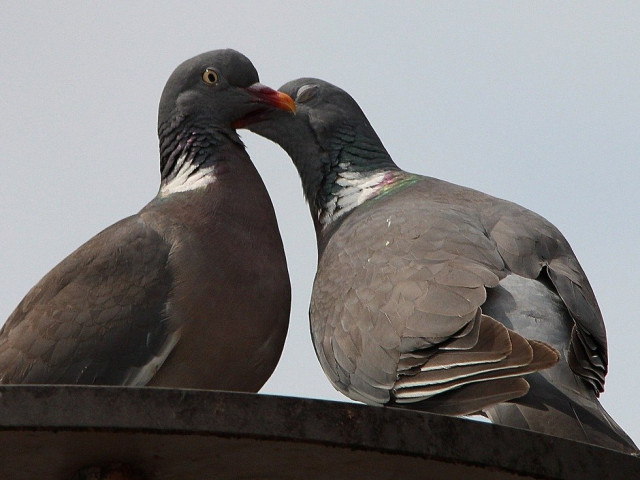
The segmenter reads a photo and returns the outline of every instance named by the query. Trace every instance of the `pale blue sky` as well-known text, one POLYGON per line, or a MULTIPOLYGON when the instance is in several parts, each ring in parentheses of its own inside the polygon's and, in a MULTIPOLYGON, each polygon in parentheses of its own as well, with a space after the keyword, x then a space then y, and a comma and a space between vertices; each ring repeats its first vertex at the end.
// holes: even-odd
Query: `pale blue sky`
MULTIPOLYGON (((635 440, 640 443, 638 326, 640 279, 639 228, 640 184, 640 3, 636 2, 327 2, 175 2, 163 7, 156 2, 66 2, 60 7, 47 2, 3 2, 0 30, 2 50, 0 90, 3 169, 0 174, 0 271, 3 277, 0 301, 1 324, 32 285, 71 251, 106 226, 137 211, 155 195, 159 183, 156 115, 160 93, 170 73, 180 62, 203 51, 230 46, 243 52, 255 63, 263 83, 275 87, 300 76, 319 76, 346 89, 357 99, 397 163, 405 169, 463 184, 521 204, 552 220, 568 238, 591 281, 605 318, 609 334, 610 370, 602 403, 635 440)), ((291 328, 281 363, 263 392, 342 400, 322 374, 309 339, 307 309, 316 260, 315 238, 295 170, 283 150, 246 131, 241 135, 269 190, 279 216, 293 284, 291 328)))

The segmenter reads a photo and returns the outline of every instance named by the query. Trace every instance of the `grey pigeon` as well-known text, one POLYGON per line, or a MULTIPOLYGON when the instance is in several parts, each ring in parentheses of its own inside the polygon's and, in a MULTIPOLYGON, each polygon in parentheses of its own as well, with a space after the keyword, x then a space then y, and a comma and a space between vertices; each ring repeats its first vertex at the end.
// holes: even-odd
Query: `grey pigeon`
POLYGON ((597 402, 607 370, 607 345, 604 325, 593 291, 569 244, 555 227, 539 215, 513 203, 437 179, 405 172, 394 163, 357 103, 345 91, 318 79, 304 78, 287 83, 280 89, 294 98, 298 107, 295 118, 273 112, 253 118, 247 128, 280 144, 291 157, 299 173, 316 229, 319 259, 310 308, 311 333, 321 365, 335 387, 350 398, 371 404, 399 406, 455 415, 483 412, 496 422, 631 452, 638 449, 597 402))
POLYGON ((296 108, 291 98, 258 83, 258 75, 250 60, 234 50, 215 50, 183 62, 170 76, 160 100, 158 128, 160 149, 161 184, 157 196, 138 213, 120 221, 95 236, 61 262, 35 285, 13 312, 0 332, 0 383, 135 385, 257 391, 271 374, 280 357, 288 325, 290 306, 290 284, 283 246, 271 201, 264 185, 231 123, 239 119, 276 108, 291 112, 296 108))

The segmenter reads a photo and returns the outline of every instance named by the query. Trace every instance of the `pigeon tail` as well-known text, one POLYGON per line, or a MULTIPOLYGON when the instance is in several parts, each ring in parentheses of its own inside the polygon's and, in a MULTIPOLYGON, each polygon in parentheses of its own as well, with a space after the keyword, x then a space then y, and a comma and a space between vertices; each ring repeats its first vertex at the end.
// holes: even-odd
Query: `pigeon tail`
POLYGON ((541 373, 535 373, 525 377, 531 386, 527 394, 511 403, 497 404, 484 409, 484 412, 493 423, 511 427, 525 429, 587 443, 640 456, 640 451, 631 439, 606 411, 595 397, 587 399, 576 393, 570 394, 550 384, 541 373))
POLYGON ((517 275, 509 275, 495 288, 489 289, 487 299, 482 309, 508 328, 512 328, 529 338, 544 342, 560 351, 560 361, 552 368, 530 374, 525 377, 531 387, 526 395, 507 403, 487 407, 484 412, 494 423, 507 426, 526 429, 542 433, 588 443, 637 455, 640 451, 629 437, 604 409, 598 400, 596 392, 589 382, 574 372, 569 361, 569 340, 572 334, 573 321, 566 307, 557 294, 543 278, 537 280, 524 278, 517 275))

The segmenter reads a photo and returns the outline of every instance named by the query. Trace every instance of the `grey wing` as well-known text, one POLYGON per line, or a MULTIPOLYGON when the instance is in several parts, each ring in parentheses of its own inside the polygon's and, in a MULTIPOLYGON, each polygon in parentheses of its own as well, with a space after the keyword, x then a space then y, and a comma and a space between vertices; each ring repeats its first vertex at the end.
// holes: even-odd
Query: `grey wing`
POLYGON ((159 234, 142 223, 136 215, 117 223, 98 234, 66 258, 35 285, 13 312, 0 332, 0 383, 40 383, 138 385, 145 384, 166 357, 177 340, 178 332, 167 318, 167 302, 173 278, 167 266, 170 247, 159 234))
MULTIPOLYGON (((433 202, 407 202, 400 204, 391 201, 377 204, 375 210, 364 210, 347 217, 328 243, 320 259, 311 305, 311 321, 315 348, 325 371, 337 388, 350 397, 367 403, 416 402, 459 388, 466 384, 515 375, 503 372, 531 364, 537 344, 533 346, 492 319, 481 314, 481 306, 486 298, 486 287, 495 286, 505 274, 503 261, 477 219, 465 211, 433 202), (479 342, 481 328, 490 342, 479 342)), ((511 398, 526 393, 526 381, 502 386, 511 392, 511 398)), ((557 360, 556 353, 547 348, 545 361, 550 366, 557 360)), ((475 411, 479 408, 476 402, 469 411, 475 411)))
POLYGON ((510 271, 528 278, 538 278, 544 269, 575 322, 573 329, 569 355, 569 363, 573 371, 591 384, 597 393, 604 390, 604 381, 607 371, 607 344, 604 322, 593 291, 586 276, 564 236, 552 224, 542 217, 518 205, 503 201, 497 200, 492 206, 484 210, 484 220, 491 237, 496 242, 498 250, 510 271))

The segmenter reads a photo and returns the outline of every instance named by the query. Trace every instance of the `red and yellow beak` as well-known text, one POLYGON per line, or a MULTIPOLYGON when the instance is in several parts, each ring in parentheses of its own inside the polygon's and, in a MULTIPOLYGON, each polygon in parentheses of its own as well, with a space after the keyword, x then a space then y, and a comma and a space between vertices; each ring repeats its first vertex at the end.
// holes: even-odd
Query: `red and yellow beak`
POLYGON ((256 100, 260 103, 266 104, 279 109, 295 113, 296 107, 294 100, 289 95, 272 89, 271 88, 259 83, 255 83, 246 89, 255 96, 256 100))
POLYGON ((269 112, 275 109, 293 113, 297 112, 294 100, 289 95, 272 89, 259 83, 256 83, 245 89, 254 97, 255 109, 249 113, 233 122, 231 126, 235 129, 244 128, 250 125, 264 120, 268 118, 269 112))

